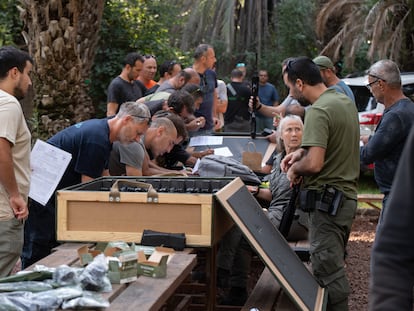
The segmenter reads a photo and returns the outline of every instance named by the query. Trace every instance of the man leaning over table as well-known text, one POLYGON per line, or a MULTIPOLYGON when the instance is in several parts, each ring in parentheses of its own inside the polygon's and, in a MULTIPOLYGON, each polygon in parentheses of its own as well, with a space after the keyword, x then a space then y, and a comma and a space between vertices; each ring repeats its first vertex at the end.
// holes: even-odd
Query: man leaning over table
MULTIPOLYGON (((106 168, 113 142, 118 141, 125 144, 139 141, 142 134, 147 130, 150 118, 150 113, 146 105, 133 102, 127 102, 122 104, 118 113, 112 118, 94 119, 78 123, 61 131, 49 139, 48 143, 72 154, 72 158, 56 190, 80 183, 89 181, 106 174, 106 168)), ((55 192, 45 206, 33 201, 29 204, 30 214, 24 228, 24 241, 23 252, 21 257, 23 269, 27 267, 51 253, 52 248, 57 246, 56 235, 56 219, 55 192)))

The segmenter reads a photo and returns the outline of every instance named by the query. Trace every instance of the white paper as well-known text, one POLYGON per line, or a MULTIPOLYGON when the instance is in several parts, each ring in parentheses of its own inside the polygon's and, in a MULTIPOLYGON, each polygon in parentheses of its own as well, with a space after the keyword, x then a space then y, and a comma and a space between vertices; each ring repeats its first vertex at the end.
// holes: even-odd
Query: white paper
POLYGON ((227 147, 223 147, 219 148, 215 148, 214 151, 214 155, 219 155, 227 157, 232 157, 233 155, 229 148, 227 147))
POLYGON ((189 144, 189 146, 203 146, 218 145, 222 145, 223 143, 223 136, 194 136, 196 137, 191 137, 189 144))
POLYGON ((29 197, 43 205, 46 204, 54 192, 66 169, 73 155, 38 139, 35 144, 31 153, 30 162, 31 160, 31 180, 29 197))
POLYGON ((192 172, 193 174, 198 172, 199 166, 201 162, 200 158, 198 158, 192 170, 192 172))

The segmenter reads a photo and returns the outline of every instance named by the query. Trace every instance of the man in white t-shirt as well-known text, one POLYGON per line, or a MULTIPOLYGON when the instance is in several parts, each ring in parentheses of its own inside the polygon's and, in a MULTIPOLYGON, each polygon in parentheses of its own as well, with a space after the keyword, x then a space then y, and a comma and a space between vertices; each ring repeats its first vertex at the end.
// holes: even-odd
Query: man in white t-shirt
POLYGON ((30 185, 30 165, 31 135, 26 123, 21 106, 18 100, 23 99, 32 83, 29 74, 32 69, 33 61, 29 54, 9 46, 0 47, 0 173, 0 278, 9 275, 12 271, 21 254, 23 243, 23 237, 24 221, 29 213, 27 204, 30 185))

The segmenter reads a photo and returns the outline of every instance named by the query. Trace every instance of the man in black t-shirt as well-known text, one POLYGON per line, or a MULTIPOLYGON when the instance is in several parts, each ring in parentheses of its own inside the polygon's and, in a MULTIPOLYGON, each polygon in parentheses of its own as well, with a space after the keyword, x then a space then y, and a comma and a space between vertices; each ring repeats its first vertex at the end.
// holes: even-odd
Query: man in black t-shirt
POLYGON ((243 73, 238 69, 234 69, 231 73, 231 83, 227 85, 228 106, 226 111, 224 114, 224 132, 249 132, 250 128, 250 115, 248 103, 251 95, 251 91, 243 82, 243 73))
POLYGON ((135 101, 143 96, 143 85, 137 80, 136 80, 143 66, 144 57, 134 51, 126 56, 123 62, 123 68, 121 74, 112 80, 107 91, 107 116, 114 116, 119 110, 120 105, 129 101, 135 101))

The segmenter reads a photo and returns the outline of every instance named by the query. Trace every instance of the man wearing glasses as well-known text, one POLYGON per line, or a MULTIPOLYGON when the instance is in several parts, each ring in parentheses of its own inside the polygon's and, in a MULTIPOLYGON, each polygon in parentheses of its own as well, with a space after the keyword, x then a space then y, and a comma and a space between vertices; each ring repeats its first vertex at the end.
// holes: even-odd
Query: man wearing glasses
POLYGON ((327 310, 334 311, 348 310, 348 298, 350 290, 344 267, 345 250, 357 206, 357 182, 359 175, 359 124, 355 104, 345 95, 327 88, 323 82, 318 66, 310 59, 306 57, 299 57, 288 61, 283 74, 283 79, 293 98, 297 99, 302 106, 313 105, 306 112, 301 149, 287 155, 281 162, 281 167, 292 184, 298 184, 303 181, 303 189, 300 194, 300 205, 302 210, 309 213, 310 250, 313 273, 319 284, 324 287, 328 294, 327 310))
POLYGON ((372 136, 361 136, 361 140, 363 144, 360 151, 361 162, 365 164, 375 163, 374 171, 375 179, 380 190, 384 195, 381 213, 377 229, 381 225, 388 197, 401 154, 407 138, 414 121, 414 103, 408 98, 404 94, 402 90, 400 72, 398 67, 392 60, 380 60, 371 66, 368 72, 368 82, 367 87, 375 98, 377 102, 382 103, 385 107, 381 120, 372 136))
MULTIPOLYGON (((127 102, 122 104, 118 113, 113 118, 93 119, 78 123, 63 130, 48 139, 48 143, 71 154, 72 158, 56 190, 68 187, 82 182, 86 182, 103 175, 107 175, 106 168, 113 142, 118 141, 124 144, 128 144, 139 141, 141 136, 147 130, 151 118, 149 110, 145 105, 134 102, 127 102)), ((56 221, 55 194, 50 199, 45 206, 32 200, 29 207, 30 213, 24 228, 24 244, 22 256, 22 267, 25 268, 44 257, 50 254, 53 247, 57 246, 55 225, 56 221)))

